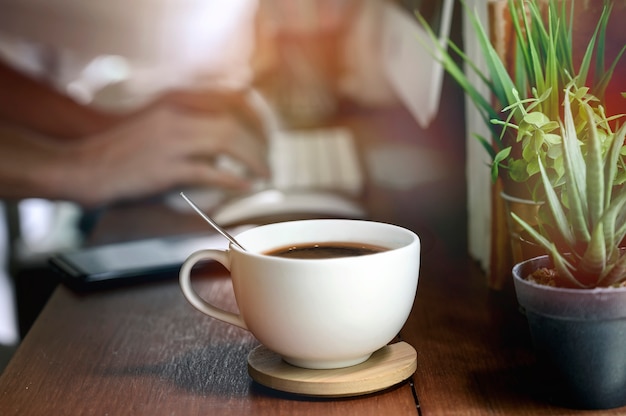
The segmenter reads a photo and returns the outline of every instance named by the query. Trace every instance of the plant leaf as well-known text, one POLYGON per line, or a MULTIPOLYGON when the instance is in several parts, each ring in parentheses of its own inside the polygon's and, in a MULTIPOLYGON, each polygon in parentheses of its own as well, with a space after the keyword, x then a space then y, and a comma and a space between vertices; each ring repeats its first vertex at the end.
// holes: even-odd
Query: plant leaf
POLYGON ((605 268, 607 259, 604 235, 604 227, 602 222, 599 222, 593 229, 589 243, 580 261, 579 270, 589 275, 600 276, 605 268))
POLYGON ((570 216, 570 220, 576 240, 582 242, 588 242, 591 236, 586 220, 587 219, 586 194, 586 172, 584 159, 579 144, 571 108, 570 101, 566 93, 566 98, 564 101, 564 126, 562 127, 563 147, 564 175, 567 183, 566 190, 569 202, 570 216))
POLYGON ((593 112, 588 104, 583 104, 588 122, 587 137, 586 172, 586 190, 588 210, 588 219, 590 222, 590 228, 593 229, 598 223, 604 209, 605 195, 606 186, 609 190, 612 185, 612 177, 607 185, 604 179, 604 171, 602 151, 593 112))
POLYGON ((510 214, 514 220, 527 231, 530 236, 549 253, 552 258, 555 267, 560 276, 579 288, 585 286, 575 278, 571 271, 573 267, 559 251, 553 243, 547 239, 513 212, 510 214))
POLYGON ((626 275, 626 252, 620 252, 618 255, 618 259, 611 267, 607 269, 606 273, 602 275, 598 281, 598 283, 603 285, 608 286, 612 285, 624 279, 626 275))
POLYGON ((564 211, 561 203, 557 195, 550 182, 550 180, 541 161, 539 159, 539 165, 546 198, 546 202, 553 216, 555 222, 555 226, 563 237, 568 245, 572 248, 576 242, 576 237, 572 231, 569 221, 564 211))

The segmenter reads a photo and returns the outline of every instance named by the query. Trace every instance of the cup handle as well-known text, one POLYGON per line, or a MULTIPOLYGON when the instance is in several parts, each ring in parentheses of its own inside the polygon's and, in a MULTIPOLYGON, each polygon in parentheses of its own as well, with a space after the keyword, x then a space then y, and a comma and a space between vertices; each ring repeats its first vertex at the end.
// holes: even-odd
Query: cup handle
POLYGON ((214 318, 247 330, 247 326, 239 314, 226 311, 213 305, 199 296, 192 287, 190 277, 193 266, 201 260, 214 260, 222 264, 226 269, 230 271, 230 258, 227 251, 207 249, 192 253, 185 261, 182 265, 179 274, 180 285, 183 293, 187 300, 198 310, 214 318))

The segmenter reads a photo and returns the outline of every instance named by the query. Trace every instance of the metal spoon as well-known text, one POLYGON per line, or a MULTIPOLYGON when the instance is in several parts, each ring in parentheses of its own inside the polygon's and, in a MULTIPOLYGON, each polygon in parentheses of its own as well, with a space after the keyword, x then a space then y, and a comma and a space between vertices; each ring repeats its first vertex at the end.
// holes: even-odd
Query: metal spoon
POLYGON ((226 238, 233 244, 245 251, 247 250, 232 236, 220 226, 211 218, 207 215, 192 201, 183 193, 185 192, 180 192, 180 194, 185 201, 206 221, 217 231, 226 238))

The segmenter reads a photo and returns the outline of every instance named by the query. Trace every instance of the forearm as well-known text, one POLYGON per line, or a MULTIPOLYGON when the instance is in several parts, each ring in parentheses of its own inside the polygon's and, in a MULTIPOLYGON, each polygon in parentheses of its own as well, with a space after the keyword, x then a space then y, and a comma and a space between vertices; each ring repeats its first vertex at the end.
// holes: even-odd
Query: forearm
POLYGON ((73 201, 85 206, 96 206, 123 199, 139 198, 167 191, 175 187, 210 186, 248 191, 253 175, 266 176, 268 172, 265 143, 250 127, 251 122, 242 123, 239 116, 220 109, 229 101, 223 97, 215 97, 220 105, 208 108, 203 95, 164 97, 153 104, 129 116, 118 124, 100 133, 85 136, 78 140, 64 140, 0 121, 0 198, 17 198, 35 197, 73 201), (213 165, 212 161, 220 154, 228 155, 246 166, 251 176, 232 174, 213 165))
POLYGON ((0 61, 0 120, 54 137, 72 139, 91 135, 104 130, 117 121, 117 116, 104 113, 80 104, 49 86, 22 73, 12 68, 5 63, 0 61))

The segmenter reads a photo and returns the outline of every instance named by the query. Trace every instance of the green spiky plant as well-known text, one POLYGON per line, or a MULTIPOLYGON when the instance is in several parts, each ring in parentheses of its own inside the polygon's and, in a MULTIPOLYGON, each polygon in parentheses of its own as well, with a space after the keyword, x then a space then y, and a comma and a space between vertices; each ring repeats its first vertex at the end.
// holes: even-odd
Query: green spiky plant
MULTIPOLYGON (((564 2, 552 0, 507 0, 516 39, 514 68, 508 68, 492 45, 490 39, 477 14, 462 1, 478 40, 487 68, 485 73, 453 42, 449 41, 446 48, 435 41, 433 54, 476 106, 491 133, 489 138, 475 135, 491 157, 491 174, 493 182, 504 175, 516 182, 530 182, 529 178, 537 178, 539 174, 537 155, 545 167, 552 182, 556 184, 562 179, 563 167, 562 153, 553 149, 560 146, 560 136, 554 133, 558 126, 554 121, 561 117, 564 88, 573 80, 578 88, 588 87, 590 93, 601 101, 618 62, 626 47, 621 50, 610 66, 605 67, 605 54, 606 31, 612 5, 605 0, 602 12, 578 68, 574 64, 573 25, 574 0, 568 10, 564 2), (467 77, 463 64, 470 71, 476 73, 483 84, 487 87, 495 102, 483 96, 467 77), (534 105, 532 114, 516 111, 504 113, 520 103, 534 105), (518 130, 512 134, 508 133, 510 126, 519 126, 518 130), (546 15, 542 14, 542 4, 547 4, 546 15), (593 64, 594 76, 590 79, 589 74, 593 64), (460 58, 460 63, 455 62, 455 57, 460 58)), ((419 14, 419 19, 434 41, 437 37, 419 14)), ((529 184, 530 197, 536 190, 529 184)))
POLYGON ((550 214, 547 219, 540 219, 539 228, 534 228, 514 214, 510 214, 538 244, 545 248, 551 257, 561 285, 580 288, 616 285, 626 280, 626 252, 620 249, 620 244, 626 235, 626 185, 616 183, 617 170, 623 162, 621 154, 626 134, 626 123, 613 133, 606 117, 599 116, 585 96, 572 84, 565 91, 563 122, 558 124, 562 141, 563 167, 563 185, 557 188, 552 184, 541 159, 537 158, 540 173, 550 214), (582 122, 576 123, 572 108, 578 109, 582 122))

